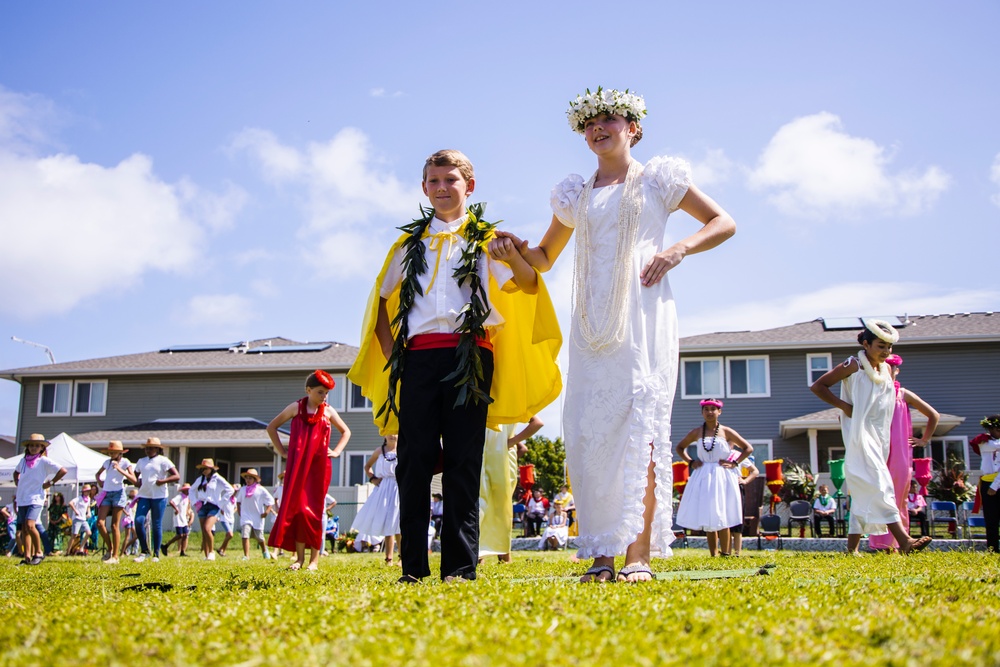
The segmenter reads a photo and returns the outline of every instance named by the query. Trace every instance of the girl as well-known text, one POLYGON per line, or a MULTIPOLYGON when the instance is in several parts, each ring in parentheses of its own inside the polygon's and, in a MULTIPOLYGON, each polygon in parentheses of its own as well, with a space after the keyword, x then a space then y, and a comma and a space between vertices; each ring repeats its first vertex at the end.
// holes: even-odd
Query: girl
POLYGON ((172 461, 163 455, 163 447, 158 437, 149 437, 144 446, 145 456, 136 461, 136 472, 141 482, 138 492, 138 500, 135 512, 135 525, 141 551, 136 561, 141 562, 151 555, 152 561, 157 561, 162 547, 162 524, 169 497, 169 483, 180 482, 180 476, 172 461), (148 517, 151 541, 151 553, 146 534, 147 519, 148 517))
POLYGON ((68 472, 44 454, 50 442, 40 434, 31 434, 29 438, 21 443, 25 450, 22 460, 18 462, 13 473, 13 480, 17 488, 15 497, 17 508, 16 523, 21 542, 23 557, 22 564, 37 565, 44 559, 41 535, 37 527, 45 501, 45 491, 59 481, 68 472))
POLYGON ((124 533, 120 557, 135 554, 134 548, 137 541, 137 536, 135 526, 135 513, 138 500, 137 495, 137 489, 134 487, 130 487, 127 493, 127 500, 122 517, 121 527, 124 533))
POLYGON ((96 476, 97 485, 102 485, 103 496, 99 502, 97 524, 106 552, 104 562, 109 565, 117 564, 121 543, 121 518, 128 500, 124 492, 124 479, 133 484, 138 484, 134 471, 134 465, 122 456, 126 450, 120 441, 111 441, 104 451, 110 458, 98 470, 96 476), (112 519, 111 533, 109 537, 106 521, 110 512, 112 519))
POLYGON ((554 508, 553 513, 546 528, 539 541, 539 550, 559 550, 564 549, 568 541, 568 524, 565 503, 557 500, 553 504, 554 508))
POLYGON ((900 546, 900 552, 904 554, 925 548, 932 538, 911 539, 902 525, 899 511, 895 501, 892 477, 887 466, 890 448, 890 434, 895 401, 895 390, 891 375, 885 362, 899 338, 896 330, 885 321, 862 319, 865 329, 857 337, 864 350, 817 379, 810 388, 819 398, 842 411, 841 428, 845 449, 845 476, 851 498, 851 508, 847 547, 848 553, 857 555, 862 533, 877 535, 890 532, 900 546), (841 381, 841 398, 836 397, 829 388, 841 381))
POLYGON ((351 528, 360 534, 385 536, 384 547, 386 565, 392 565, 396 536, 399 532, 399 514, 400 502, 398 486, 396 480, 397 448, 397 436, 389 435, 384 440, 381 448, 374 451, 366 463, 365 472, 376 488, 359 510, 354 520, 351 528))
POLYGON ((311 550, 308 570, 316 570, 324 533, 325 498, 332 474, 331 458, 339 457, 350 437, 351 432, 334 408, 326 403, 327 394, 336 385, 333 379, 326 371, 318 370, 308 376, 306 383, 306 396, 289 405, 268 424, 267 430, 275 451, 282 457, 287 457, 285 481, 278 515, 269 537, 269 546, 295 552, 296 559, 289 569, 300 570, 305 562, 305 549, 308 544, 311 550), (278 428, 290 420, 292 424, 287 451, 278 435, 278 428), (332 426, 339 431, 340 437, 335 449, 329 447, 332 426))
MULTIPOLYGON (((896 505, 899 510, 903 530, 909 533, 910 526, 908 506, 908 498, 913 468, 913 448, 926 446, 934 432, 940 419, 939 413, 914 393, 901 387, 897 379, 901 369, 902 359, 899 355, 893 354, 885 359, 895 388, 895 400, 890 431, 890 446, 887 464, 893 483, 896 505), (927 424, 920 439, 914 439, 910 413, 911 406, 927 417, 927 424)), ((892 535, 887 533, 882 535, 873 535, 869 537, 869 548, 874 549, 892 550, 899 547, 892 535)))
POLYGON ((743 512, 740 496, 739 469, 745 459, 753 453, 753 447, 734 430, 719 423, 723 402, 717 399, 701 400, 703 424, 689 432, 676 446, 678 456, 690 464, 692 470, 676 516, 677 524, 685 528, 706 531, 710 556, 730 556, 730 527, 742 523, 743 512), (696 442, 697 462, 691 459, 687 447, 696 442))
POLYGON ((67 513, 68 511, 63 494, 58 492, 52 495, 48 510, 49 521, 46 533, 46 555, 50 555, 54 552, 59 552, 63 550, 64 533, 69 524, 67 513))
POLYGON ((614 557, 624 552, 626 565, 619 578, 632 582, 652 580, 649 564, 652 545, 666 555, 673 536, 670 419, 674 390, 677 384, 678 334, 676 311, 666 274, 687 256, 714 248, 735 233, 735 222, 721 207, 691 184, 689 165, 680 159, 658 156, 642 166, 629 152, 642 136, 641 120, 647 113, 642 97, 628 92, 601 88, 572 100, 568 114, 571 128, 582 135, 597 158, 597 169, 588 181, 574 174, 555 187, 552 194, 554 217, 539 246, 533 248, 510 234, 499 232, 489 251, 498 258, 514 244, 528 263, 545 272, 556 262, 575 230, 579 230, 574 259, 574 301, 564 419, 567 459, 578 511, 580 558, 594 558, 594 563, 580 581, 614 580, 614 557), (703 225, 696 233, 663 249, 662 244, 668 216, 679 207, 703 225))
POLYGON ((1000 413, 983 418, 980 423, 988 432, 988 439, 979 444, 981 459, 981 475, 978 491, 979 491, 985 525, 987 549, 991 549, 994 553, 1000 553, 1000 494, 1000 476, 996 473, 1000 472, 1000 413))
POLYGON ((221 531, 224 535, 223 542, 216 551, 219 556, 225 557, 228 545, 233 537, 234 533, 234 519, 237 509, 238 501, 237 497, 241 486, 238 484, 233 484, 233 494, 228 501, 222 504, 216 525, 216 529, 221 531))
POLYGON ((66 551, 66 555, 85 555, 90 534, 90 527, 88 521, 91 513, 90 484, 84 484, 79 495, 70 502, 69 512, 72 523, 71 528, 71 537, 69 545, 66 551))
POLYGON ((205 458, 196 468, 201 471, 201 475, 192 487, 192 500, 196 509, 202 535, 202 550, 206 560, 215 560, 214 541, 214 526, 220 515, 222 507, 229 502, 234 492, 233 487, 218 472, 219 468, 215 464, 213 458, 205 458))
POLYGON ((273 512, 274 499, 264 486, 260 484, 260 476, 255 468, 250 468, 242 474, 245 484, 243 492, 236 495, 239 508, 243 553, 243 560, 249 560, 251 536, 256 539, 262 550, 264 559, 271 559, 264 537, 263 530, 267 514, 273 512))

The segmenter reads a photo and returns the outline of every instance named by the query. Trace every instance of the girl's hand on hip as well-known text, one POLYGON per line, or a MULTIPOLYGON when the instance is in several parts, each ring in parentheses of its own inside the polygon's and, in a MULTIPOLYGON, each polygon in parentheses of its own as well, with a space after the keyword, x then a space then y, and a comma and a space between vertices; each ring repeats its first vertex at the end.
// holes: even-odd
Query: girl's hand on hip
POLYGON ((680 264, 684 257, 683 251, 675 245, 670 248, 655 255, 647 263, 640 274, 640 278, 643 286, 648 287, 658 284, 661 281, 668 271, 680 264))

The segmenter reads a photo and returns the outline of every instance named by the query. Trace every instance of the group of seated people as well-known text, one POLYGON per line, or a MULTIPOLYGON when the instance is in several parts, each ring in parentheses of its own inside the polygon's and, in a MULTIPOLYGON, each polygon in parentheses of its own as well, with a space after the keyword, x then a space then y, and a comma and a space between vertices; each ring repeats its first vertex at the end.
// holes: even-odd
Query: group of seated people
MULTIPOLYGON (((813 503, 812 508, 813 531, 816 537, 822 537, 821 524, 826 521, 828 528, 827 536, 836 536, 835 525, 835 517, 837 509, 837 500, 830 495, 828 486, 824 484, 818 487, 818 494, 813 503)), ((926 499, 920 492, 917 480, 911 480, 907 502, 910 524, 918 523, 920 527, 920 535, 925 536, 929 534, 926 499)))
POLYGON ((516 495, 514 521, 522 523, 524 529, 523 537, 542 537, 540 548, 560 549, 565 547, 568 539, 568 529, 574 521, 575 509, 574 499, 565 483, 551 499, 547 498, 542 488, 536 485, 529 491, 519 489, 516 495))

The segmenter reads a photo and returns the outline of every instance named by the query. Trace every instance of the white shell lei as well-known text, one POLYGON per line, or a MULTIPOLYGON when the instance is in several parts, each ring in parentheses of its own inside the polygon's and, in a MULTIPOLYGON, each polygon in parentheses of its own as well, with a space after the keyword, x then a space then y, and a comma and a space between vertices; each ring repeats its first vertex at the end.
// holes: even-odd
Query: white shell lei
POLYGON ((883 384, 891 380, 891 375, 888 369, 888 365, 880 362, 878 374, 874 369, 868 359, 864 349, 858 355, 859 363, 872 382, 876 384, 883 384))
MULTIPOLYGON (((597 307, 590 287, 593 283, 591 261, 592 250, 590 236, 588 213, 590 198, 597 176, 596 171, 585 185, 577 203, 576 226, 578 233, 575 249, 573 292, 574 309, 579 313, 579 333, 587 348, 595 352, 614 350, 623 342, 631 309, 630 283, 634 276, 632 262, 642 208, 641 182, 640 173, 643 169, 638 161, 632 161, 629 166, 619 204, 616 249, 610 289, 604 307, 597 307), (602 312, 604 316, 602 322, 597 319, 602 312)), ((607 271, 609 267, 596 267, 599 272, 607 271)), ((585 347, 576 342, 580 350, 585 347)))

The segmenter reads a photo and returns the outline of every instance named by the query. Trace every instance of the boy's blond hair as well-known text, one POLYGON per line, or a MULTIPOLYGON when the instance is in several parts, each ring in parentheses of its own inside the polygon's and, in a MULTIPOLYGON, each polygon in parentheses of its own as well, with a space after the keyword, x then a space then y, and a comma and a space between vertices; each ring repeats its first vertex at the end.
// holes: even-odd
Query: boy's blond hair
POLYGON ((469 181, 474 180, 474 169, 472 163, 462 152, 452 149, 445 149, 436 152, 427 158, 424 165, 422 179, 426 180, 428 167, 433 166, 449 166, 457 168, 464 180, 469 181))

